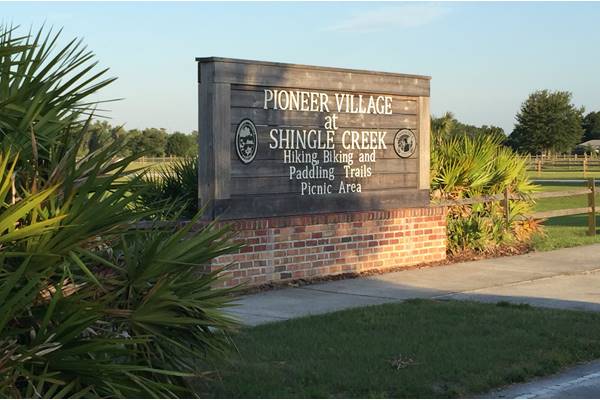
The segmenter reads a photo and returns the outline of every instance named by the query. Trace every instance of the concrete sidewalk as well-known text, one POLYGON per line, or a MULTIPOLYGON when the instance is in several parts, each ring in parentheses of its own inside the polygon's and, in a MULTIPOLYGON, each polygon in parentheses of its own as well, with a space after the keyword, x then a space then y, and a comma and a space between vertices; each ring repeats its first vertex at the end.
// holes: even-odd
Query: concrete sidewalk
POLYGON ((547 307, 600 311, 600 244, 572 248, 442 266, 403 271, 361 278, 336 281, 270 291, 243 297, 231 312, 248 325, 254 325, 356 307, 401 301, 412 298, 449 299, 461 299, 494 302, 501 300, 547 307))

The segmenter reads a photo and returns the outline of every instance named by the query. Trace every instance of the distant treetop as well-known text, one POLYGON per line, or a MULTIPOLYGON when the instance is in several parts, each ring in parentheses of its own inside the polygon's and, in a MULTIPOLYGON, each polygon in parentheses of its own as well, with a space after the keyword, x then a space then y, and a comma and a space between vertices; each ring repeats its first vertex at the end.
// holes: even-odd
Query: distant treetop
POLYGON ((582 122, 583 108, 577 108, 572 102, 572 94, 567 91, 557 91, 541 90, 532 93, 523 103, 516 117, 517 122, 514 129, 509 138, 508 143, 516 150, 523 153, 538 154, 563 153, 572 151, 581 141, 583 134, 582 122))

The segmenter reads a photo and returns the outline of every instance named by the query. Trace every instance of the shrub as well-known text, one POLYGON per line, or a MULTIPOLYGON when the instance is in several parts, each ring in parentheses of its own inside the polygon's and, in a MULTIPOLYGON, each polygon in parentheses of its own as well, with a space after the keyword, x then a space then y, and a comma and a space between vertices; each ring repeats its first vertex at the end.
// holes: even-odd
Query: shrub
POLYGON ((513 195, 517 195, 519 199, 510 201, 510 222, 506 223, 501 202, 491 202, 484 204, 465 205, 449 207, 447 224, 448 228, 448 250, 452 253, 470 250, 484 252, 492 250, 499 246, 520 242, 527 242, 539 228, 533 221, 525 217, 531 209, 532 202, 529 196, 536 188, 527 178, 525 160, 519 157, 510 149, 501 145, 502 140, 494 136, 486 135, 445 135, 444 124, 436 124, 441 128, 432 130, 431 174, 432 200, 453 200, 500 194, 507 190, 513 195))
POLYGON ((145 172, 143 176, 143 182, 146 186, 146 190, 142 193, 142 205, 152 208, 162 207, 163 211, 163 216, 171 218, 177 217, 190 218, 198 212, 198 157, 186 157, 164 164, 158 166, 145 172))
POLYGON ((198 231, 193 230, 197 217, 183 226, 166 226, 155 219, 160 210, 139 206, 144 190, 141 174, 131 174, 128 167, 138 156, 119 159, 123 144, 117 141, 79 158, 95 105, 86 98, 109 81, 97 81, 99 74, 91 73, 91 53, 81 52, 76 41, 61 49, 56 48, 57 36, 14 37, 14 29, 0 28, 0 132, 2 136, 0 162, 0 397, 172 397, 193 395, 185 379, 197 375, 202 363, 230 349, 229 336, 237 324, 222 311, 232 301, 231 290, 214 289, 220 272, 204 273, 202 265, 213 257, 238 249, 230 240, 230 230, 211 224, 198 231))

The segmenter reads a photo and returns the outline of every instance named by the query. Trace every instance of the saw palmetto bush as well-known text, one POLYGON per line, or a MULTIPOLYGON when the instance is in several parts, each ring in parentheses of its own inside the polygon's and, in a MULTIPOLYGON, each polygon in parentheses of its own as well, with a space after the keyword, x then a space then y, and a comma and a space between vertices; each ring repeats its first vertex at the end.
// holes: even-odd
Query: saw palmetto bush
POLYGON ((533 204, 530 195, 536 188, 527 177, 525 161, 508 148, 502 145, 498 137, 487 135, 448 135, 448 125, 439 122, 432 125, 431 180, 432 200, 454 200, 501 194, 507 191, 518 198, 510 201, 510 220, 506 222, 502 203, 498 201, 471 205, 450 206, 448 216, 448 250, 453 253, 468 251, 487 252, 500 246, 527 242, 539 229, 538 225, 526 216, 531 210, 533 204))
POLYGON ((187 224, 169 227, 154 221, 160 210, 140 206, 145 190, 144 171, 131 171, 130 165, 137 157, 117 158, 123 144, 116 142, 78 158, 85 134, 97 103, 89 101, 89 96, 110 82, 94 71, 91 53, 85 51, 77 40, 59 48, 59 36, 44 34, 18 36, 13 28, 0 28, 0 397, 161 397, 194 396, 186 382, 199 374, 210 358, 221 355, 231 347, 229 335, 238 325, 222 311, 232 301, 231 290, 213 288, 220 277, 218 272, 204 273, 202 267, 209 259, 239 248, 230 239, 230 230, 211 224, 198 231, 196 216, 187 224))
POLYGON ((85 48, 80 40, 74 39, 61 48, 58 44, 61 32, 44 34, 41 29, 36 35, 18 35, 13 27, 0 26, 0 138, 3 148, 11 147, 19 149, 20 176, 24 178, 33 172, 42 174, 50 170, 76 142, 80 135, 79 127, 83 115, 89 115, 99 103, 90 101, 88 97, 112 82, 115 78, 104 78, 108 70, 95 71, 94 54, 85 48))
POLYGON ((184 157, 168 163, 157 166, 143 176, 143 180, 149 189, 142 193, 142 200, 143 204, 156 209, 157 207, 164 210, 163 215, 168 218, 172 218, 176 216, 183 218, 190 218, 198 212, 198 157, 184 157))

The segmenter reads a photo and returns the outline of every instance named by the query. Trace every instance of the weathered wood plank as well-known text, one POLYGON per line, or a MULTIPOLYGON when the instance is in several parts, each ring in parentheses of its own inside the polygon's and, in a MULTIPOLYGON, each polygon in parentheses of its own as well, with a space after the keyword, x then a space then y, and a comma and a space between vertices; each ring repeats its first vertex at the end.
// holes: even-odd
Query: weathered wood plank
POLYGON ((346 71, 339 69, 319 69, 303 66, 287 65, 283 64, 277 65, 266 63, 249 63, 236 60, 223 60, 214 62, 215 67, 214 82, 248 85, 311 89, 320 90, 343 90, 357 92, 363 91, 368 93, 397 94, 408 96, 429 96, 429 79, 425 77, 378 73, 357 70, 351 71, 346 71))
POLYGON ((530 216, 536 219, 543 219, 562 216, 575 215, 589 213, 591 209, 588 207, 581 208, 565 209, 559 210, 555 210, 539 212, 534 213, 530 216))
POLYGON ((264 61, 243 59, 239 59, 224 57, 217 57, 213 56, 211 57, 196 57, 196 61, 199 63, 231 62, 241 64, 254 64, 270 66, 277 66, 289 68, 296 68, 314 70, 337 71, 347 73, 360 73, 378 75, 384 75, 398 77, 407 77, 427 80, 431 80, 430 76, 418 74, 411 74, 394 72, 376 71, 336 67, 331 67, 312 65, 293 63, 285 63, 269 61, 264 61))
POLYGON ((430 185, 430 123, 431 115, 430 117, 429 97, 419 97, 418 106, 418 142, 417 147, 419 162, 419 178, 418 189, 428 189, 430 185))
MULTIPOLYGON (((289 166, 303 167, 303 164, 286 164, 280 159, 275 160, 256 160, 250 164, 244 164, 240 162, 232 162, 231 173, 232 178, 275 177, 277 176, 282 177, 289 176, 289 166)), ((373 163, 365 163, 364 165, 371 167, 374 175, 384 174, 414 173, 418 173, 418 161, 416 158, 410 159, 402 159, 397 158, 393 159, 380 159, 373 163)), ((343 165, 337 164, 322 164, 318 164, 326 168, 334 168, 336 176, 342 176, 345 172, 343 165)), ((363 165, 356 160, 352 167, 363 165)))
MULTIPOLYGON (((279 129, 271 126, 260 125, 256 127, 258 144, 259 142, 258 153, 256 159, 261 159, 261 153, 277 153, 274 158, 277 159, 282 158, 283 150, 269 148, 273 141, 270 135, 271 129, 279 129)), ((380 130, 387 133, 383 137, 383 141, 388 149, 383 151, 391 158, 399 158, 393 149, 394 145, 394 136, 399 129, 389 129, 385 128, 380 130)), ((376 128, 372 129, 365 128, 363 129, 339 127, 333 137, 333 141, 336 151, 342 151, 347 152, 353 149, 343 149, 343 132, 346 130, 368 131, 377 130, 376 128)), ((319 142, 323 147, 326 143, 326 129, 322 128, 315 128, 300 126, 288 129, 308 130, 314 129, 323 131, 319 142)), ((238 125, 232 123, 230 137, 230 142, 233 149, 235 149, 235 136, 238 125)), ((417 158, 420 154, 416 150, 411 158, 417 158)), ((346 136, 346 143, 351 145, 350 137, 346 136)), ((316 149, 306 149, 306 151, 315 151, 322 152, 322 150, 316 149)), ((354 153, 362 151, 366 152, 370 150, 355 150, 354 153)), ((418 130, 413 129, 418 139, 418 130)), ((235 155, 233 150, 232 154, 233 158, 238 159, 235 155)), ((377 150, 378 154, 383 150, 377 150)))
POLYGON ((274 197, 273 195, 254 195, 234 196, 230 199, 219 201, 216 206, 219 212, 219 218, 223 220, 247 218, 250 209, 253 217, 260 217, 313 214, 334 211, 339 212, 346 212, 366 210, 385 210, 409 207, 420 207, 429 203, 429 190, 405 190, 399 189, 397 190, 374 191, 355 194, 318 196, 311 196, 283 195, 274 197))
POLYGON ((217 155, 214 162, 215 174, 215 199, 226 199, 230 197, 230 173, 231 163, 229 162, 231 149, 230 142, 227 137, 228 129, 231 125, 230 106, 230 84, 215 84, 213 112, 213 132, 215 133, 214 146, 214 150, 217 155))
MULTIPOLYGON (((439 206, 445 206, 468 205, 504 200, 505 194, 495 194, 493 195, 481 196, 470 198, 451 200, 435 200, 431 203, 439 206)), ((589 189, 581 189, 577 190, 545 192, 534 193, 528 196, 536 199, 545 198, 567 197, 575 195, 582 195, 591 193, 589 189)), ((522 200, 524 197, 514 194, 510 194, 509 197, 512 200, 522 200)), ((575 210, 581 210, 580 208, 575 210)))
POLYGON ((453 200, 434 200, 430 203, 435 206, 450 206, 465 205, 469 205, 501 200, 505 197, 501 194, 497 195, 479 196, 479 197, 459 199, 453 200))
MULTIPOLYGON (((232 123, 238 123, 245 118, 251 119, 255 125, 267 125, 281 128, 290 127, 294 128, 301 126, 316 128, 323 127, 326 121, 327 113, 317 113, 298 111, 284 111, 280 110, 248 108, 236 107, 231 109, 231 117, 232 123)), ((386 115, 358 114, 340 113, 337 119, 339 127, 367 128, 392 129, 408 128, 415 129, 418 127, 417 119, 416 115, 386 115)))
MULTIPOLYGON (((255 159, 253 163, 260 160, 283 160, 283 150, 277 149, 272 149, 269 147, 270 139, 259 139, 259 145, 255 159)), ((375 150, 376 154, 376 160, 390 159, 393 160, 399 160, 418 159, 418 150, 408 158, 399 158, 391 143, 388 143, 386 149, 375 150)), ((369 153, 373 150, 360 150, 356 149, 344 150, 340 145, 340 141, 334 141, 336 148, 336 152, 349 153, 353 155, 353 160, 358 160, 359 153, 369 153)), ((235 149, 234 139, 231 139, 231 144, 232 148, 231 155, 231 160, 239 160, 233 149, 235 149)), ((306 150, 306 152, 317 152, 322 160, 323 150, 306 150)))
POLYGON ((542 198, 546 198, 567 197, 577 195, 585 195, 590 193, 590 189, 577 189, 579 190, 556 191, 550 192, 532 193, 532 197, 537 199, 542 198))
MULTIPOLYGON (((249 195, 260 194, 301 194, 301 181, 295 179, 291 180, 287 177, 257 177, 253 178, 237 177, 231 178, 231 195, 241 195, 245 194, 249 195)), ((372 176, 368 178, 344 178, 338 177, 333 181, 329 181, 325 179, 307 180, 314 184, 319 184, 326 183, 332 185, 332 190, 337 194, 341 181, 348 183, 360 183, 362 187, 362 191, 405 188, 416 188, 417 182, 417 174, 411 173, 403 174, 392 174, 372 176)))
MULTIPOLYGON (((372 127, 362 128, 339 126, 336 132, 333 136, 333 142, 336 146, 336 150, 344 150, 340 147, 343 142, 343 132, 347 130, 360 132, 365 131, 378 131, 387 132, 383 138, 384 143, 389 147, 393 147, 394 137, 397 131, 401 129, 405 129, 405 127, 395 128, 384 128, 372 127)), ((259 142, 268 146, 271 141, 270 133, 272 129, 277 129, 308 130, 322 131, 321 136, 321 141, 318 143, 325 144, 326 142, 326 135, 327 129, 322 127, 300 126, 289 127, 281 128, 276 126, 260 125, 255 125, 259 142)), ((230 132, 231 138, 229 138, 233 141, 238 127, 238 123, 232 123, 230 132)), ((412 129, 418 139, 419 136, 416 128, 408 128, 412 129)), ((346 143, 351 137, 347 136, 346 143)))
MULTIPOLYGON (((210 81, 199 84, 199 125, 201 134, 199 136, 200 147, 199 168, 199 188, 198 193, 200 206, 209 205, 217 199, 226 199, 230 197, 231 142, 228 137, 231 128, 230 109, 230 101, 231 97, 229 84, 219 83, 212 83, 210 81)), ((208 75, 214 73, 210 66, 205 66, 201 73, 208 75)))
MULTIPOLYGON (((249 90, 247 86, 242 89, 238 85, 232 86, 231 97, 231 107, 264 109, 264 88, 250 87, 254 90, 249 90)), ((404 114, 413 115, 417 113, 417 97, 411 97, 392 95, 392 109, 393 115, 399 115, 404 114)), ((330 113, 337 113, 339 114, 346 113, 344 108, 338 113, 335 101, 335 92, 331 91, 320 91, 328 94, 330 99, 329 103, 330 113)), ((336 92, 339 93, 346 93, 350 94, 368 96, 374 94, 349 92, 336 92)), ((270 87, 267 89, 283 89, 270 87)))
MULTIPOLYGON (((283 155, 282 150, 274 150, 269 148, 268 145, 264 146, 260 145, 257 151, 255 159, 251 165, 260 160, 283 160, 283 155)), ((382 160, 386 159, 395 160, 400 159, 394 149, 390 146, 388 146, 387 149, 381 150, 376 150, 376 160, 382 160)), ((355 150, 351 151, 354 160, 358 159, 358 154, 363 151, 355 150)), ((239 161, 238 157, 236 156, 235 152, 231 152, 231 158, 232 162, 239 161)), ((403 159, 400 160, 409 160, 418 158, 418 154, 416 153, 409 158, 403 159)))
MULTIPOLYGON (((214 200, 214 195, 215 173, 214 164, 215 160, 214 141, 215 137, 212 133, 212 115, 213 97, 215 84, 206 79, 198 86, 199 96, 199 156, 198 189, 198 201, 199 207, 207 206, 209 209, 214 200)), ((202 66, 198 73, 208 77, 214 70, 214 65, 208 64, 202 66)))

